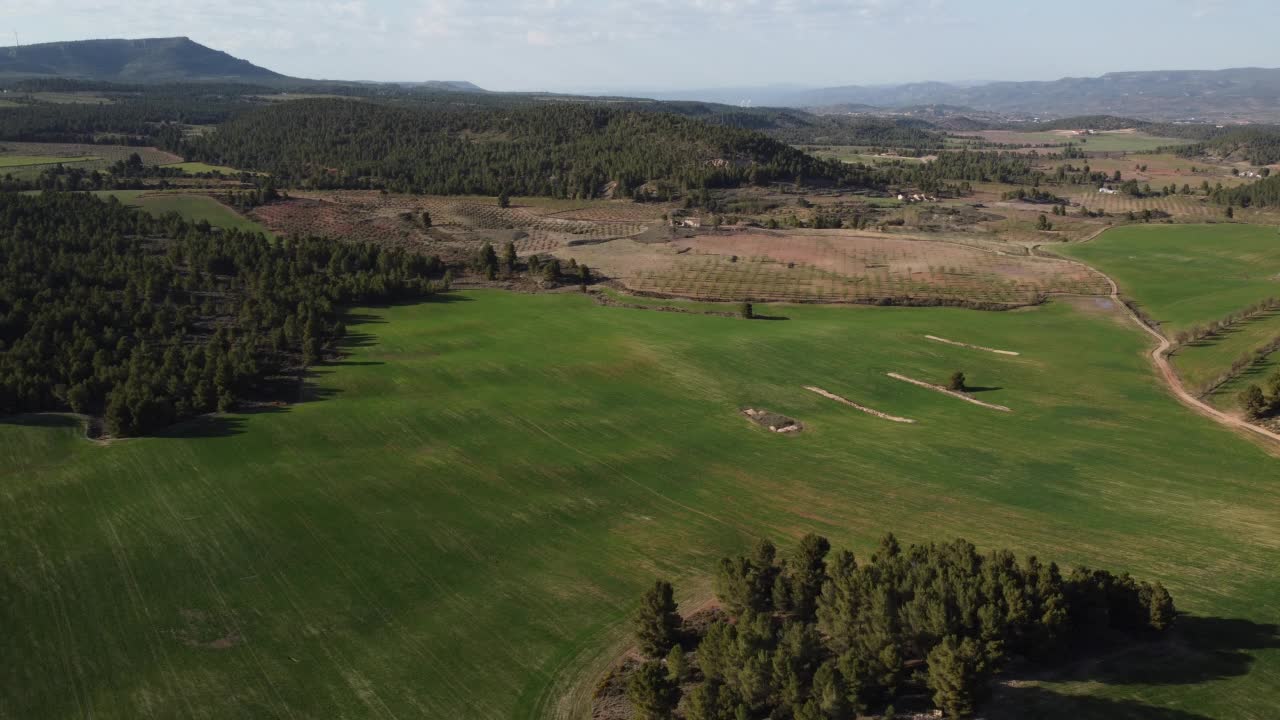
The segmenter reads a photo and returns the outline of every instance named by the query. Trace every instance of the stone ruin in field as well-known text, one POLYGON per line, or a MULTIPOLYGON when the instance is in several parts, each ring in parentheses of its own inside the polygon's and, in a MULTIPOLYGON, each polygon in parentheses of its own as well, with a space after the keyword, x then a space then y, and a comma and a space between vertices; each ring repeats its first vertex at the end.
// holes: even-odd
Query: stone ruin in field
POLYGON ((794 419, 762 409, 750 408, 744 408, 741 412, 746 417, 762 427, 772 432, 782 434, 799 432, 803 430, 803 425, 794 419))

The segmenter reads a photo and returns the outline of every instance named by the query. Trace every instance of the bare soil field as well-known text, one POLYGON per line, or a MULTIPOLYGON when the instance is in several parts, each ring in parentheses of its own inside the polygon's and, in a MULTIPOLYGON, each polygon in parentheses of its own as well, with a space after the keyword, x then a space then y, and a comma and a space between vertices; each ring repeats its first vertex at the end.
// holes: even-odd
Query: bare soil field
POLYGON ((854 231, 807 231, 787 232, 746 229, 695 235, 663 244, 642 244, 625 240, 557 250, 557 254, 584 262, 637 291, 707 299, 821 302, 867 302, 882 298, 896 298, 1018 305, 1032 303, 1042 294, 1066 293, 1090 295, 1106 294, 1107 286, 1103 277, 1080 266, 1044 258, 994 252, 966 244, 854 231))
POLYGON ((456 197, 429 197, 389 194, 374 191, 291 192, 291 199, 254 209, 252 216, 279 235, 299 234, 383 243, 424 249, 444 255, 472 252, 484 242, 513 242, 520 254, 547 252, 566 246, 638 235, 661 221, 662 208, 626 202, 587 202, 571 203, 532 201, 527 205, 515 200, 510 208, 500 208, 494 198, 456 197), (431 228, 423 226, 423 212, 430 214, 431 228))
POLYGON ((1110 175, 1119 170, 1124 180, 1132 179, 1158 187, 1173 183, 1180 187, 1185 184, 1198 192, 1203 182, 1207 181, 1212 185, 1221 184, 1228 187, 1244 184, 1258 179, 1232 175, 1232 170, 1245 171, 1253 167, 1243 163, 1216 162, 1205 158, 1187 158, 1167 153, 1157 154, 1131 154, 1123 156, 1101 157, 1092 156, 1085 160, 1062 160, 1046 162, 1042 167, 1051 172, 1061 165, 1069 164, 1078 167, 1085 163, 1094 171, 1104 172, 1110 175))

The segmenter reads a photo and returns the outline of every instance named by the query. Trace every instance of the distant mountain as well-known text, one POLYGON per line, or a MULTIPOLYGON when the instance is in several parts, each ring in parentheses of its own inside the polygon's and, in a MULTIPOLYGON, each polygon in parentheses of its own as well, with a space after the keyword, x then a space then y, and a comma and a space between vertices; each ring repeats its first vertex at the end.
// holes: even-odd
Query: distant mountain
POLYGON ((53 76, 127 83, 147 83, 203 80, 268 82, 287 80, 285 76, 197 43, 185 37, 169 38, 84 40, 20 46, 0 50, 0 76, 53 76))
POLYGON ((814 108, 846 107, 840 111, 865 111, 866 106, 896 110, 919 106, 957 106, 984 112, 1023 116, 1058 117, 1092 114, 1110 114, 1157 120, 1280 120, 1280 69, 1238 68, 1212 71, 1167 71, 1117 72, 1089 78, 1064 78, 1056 81, 996 82, 967 85, 932 82, 879 86, 850 86, 803 89, 768 87, 655 94, 656 99, 700 99, 708 101, 727 101, 730 97, 751 98, 756 105, 814 108))
POLYGON ((458 81, 435 81, 413 82, 405 82, 389 83, 406 88, 441 90, 464 92, 488 92, 487 90, 467 81, 458 81))

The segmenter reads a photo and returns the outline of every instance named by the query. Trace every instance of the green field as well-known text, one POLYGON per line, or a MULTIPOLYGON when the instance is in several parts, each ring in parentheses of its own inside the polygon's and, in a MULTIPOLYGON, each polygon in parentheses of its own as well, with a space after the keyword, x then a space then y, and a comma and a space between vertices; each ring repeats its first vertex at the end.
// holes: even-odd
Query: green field
POLYGON ((1234 326, 1217 336, 1194 343, 1177 351, 1172 355, 1173 361, 1190 388, 1198 389, 1204 384, 1216 381, 1221 375, 1236 359, 1250 354, 1256 349, 1267 345, 1280 336, 1280 312, 1273 311, 1246 322, 1234 326))
POLYGON ((1235 411, 1240 409, 1239 395, 1249 384, 1256 384, 1262 386, 1271 375, 1280 370, 1280 353, 1273 353, 1218 388, 1213 394, 1208 397, 1208 402, 1221 410, 1228 411, 1235 411))
POLYGON ((1026 132, 1001 130, 956 133, 959 137, 949 138, 953 145, 974 145, 974 138, 980 138, 983 142, 1011 145, 1062 146, 1073 143, 1086 152, 1116 152, 1147 153, 1162 147, 1190 144, 1189 140, 1156 136, 1143 133, 1106 132, 1090 135, 1072 135, 1051 131, 1026 132))
POLYGON ((1170 225, 1151 224, 1117 227, 1088 243, 1054 248, 1059 252, 1087 263, 1112 276, 1126 295, 1137 300, 1170 333, 1217 319, 1267 297, 1280 295, 1280 233, 1273 227, 1238 224, 1170 225))
POLYGON ((986 716, 1174 720, 1271 718, 1280 699, 1279 459, 1177 404, 1156 380, 1145 355, 1150 338, 1092 300, 1009 313, 938 309, 759 306, 772 323, 601 307, 579 293, 526 296, 489 291, 457 294, 446 301, 354 312, 349 359, 317 370, 306 401, 284 410, 201 420, 167 436, 94 446, 72 421, 50 416, 8 419, 0 427, 0 627, 7 653, 0 717, 540 718, 554 716, 564 693, 603 665, 627 636, 627 618, 640 592, 657 574, 675 581, 683 602, 707 596, 715 559, 766 535, 787 546, 811 530, 864 554, 886 529, 911 542, 962 535, 984 548, 1003 545, 1065 563, 1084 562, 1164 581, 1189 616, 1174 644, 1077 668, 1068 679, 1004 690, 1008 702, 986 716), (884 377, 890 371, 939 381, 958 368, 1013 414, 998 413, 884 377), (789 414, 809 426, 799 436, 773 436, 737 414, 747 405, 789 414), (800 389, 809 383, 920 423, 887 423, 800 389), (926 341, 927 333, 1024 354, 1008 358, 926 341))
POLYGON ((125 190, 123 191, 95 191, 94 194, 100 197, 114 196, 122 202, 134 205, 154 215, 160 215, 170 212, 175 212, 188 220, 195 222, 205 220, 215 227, 260 233, 274 238, 270 231, 255 221, 246 217, 208 196, 176 193, 164 194, 157 194, 139 190, 125 190))
MULTIPOLYGON (((1134 225, 1113 229, 1089 243, 1065 246, 1056 250, 1090 264, 1115 278, 1125 296, 1133 298, 1161 324, 1166 335, 1217 319, 1268 297, 1280 297, 1280 235, 1274 227, 1237 224, 1209 225, 1134 225)), ((1171 359, 1193 393, 1218 378, 1237 358, 1280 335, 1280 314, 1272 313, 1235 326, 1220 335, 1179 348, 1171 359)), ((1232 395, 1231 386, 1222 392, 1232 395)), ((1224 401, 1232 408, 1234 401, 1224 401)))
POLYGON ((90 156, 71 157, 51 156, 7 155, 0 154, 0 169, 8 168, 63 164, 70 164, 98 160, 98 157, 90 156))
POLYGON ((238 175, 243 172, 233 167, 212 165, 200 162, 185 162, 162 165, 161 167, 173 169, 177 169, 187 174, 218 173, 231 176, 238 175))

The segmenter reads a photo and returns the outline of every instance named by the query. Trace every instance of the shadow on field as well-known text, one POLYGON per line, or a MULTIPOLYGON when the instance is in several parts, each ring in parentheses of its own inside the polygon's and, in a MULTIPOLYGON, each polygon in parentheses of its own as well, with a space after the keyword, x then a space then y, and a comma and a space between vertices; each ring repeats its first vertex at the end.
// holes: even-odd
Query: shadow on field
POLYGON ((7 425, 23 427, 54 428, 76 428, 83 427, 84 421, 72 415, 55 413, 32 413, 25 414, 0 416, 0 425, 7 425))
POLYGON ((1280 625, 1256 623, 1249 620, 1185 615, 1179 617, 1172 636, 1164 641, 1136 647, 1131 650, 1082 667, 1067 677, 1073 680, 1094 680, 1109 684, 1193 684, 1249 674, 1255 659, 1251 651, 1280 648, 1280 625))
POLYGON ((1262 380, 1264 376, 1268 376, 1273 371, 1266 364, 1260 363, 1254 363, 1249 366, 1239 374, 1235 378, 1247 380, 1250 379, 1262 380))
POLYGON ((348 350, 356 348, 362 348, 376 345, 376 336, 370 333, 356 332, 348 330, 342 339, 337 343, 337 347, 342 350, 348 350))
POLYGON ((990 720, 1026 720, 1030 718, 1050 720, 1111 720, 1119 718, 1134 720, 1209 720, 1208 716, 1180 710, 1157 707, 1130 700, 1116 700, 1091 696, 1077 696, 1060 694, 1038 686, 1002 687, 997 690, 994 697, 979 708, 980 715, 990 720))
POLYGON ((775 321, 783 321, 790 320, 790 318, 785 316, 773 316, 767 315, 755 314, 752 319, 756 320, 775 321))
POLYGON ((1053 684, 1065 682, 1095 682, 1110 685, 1140 685, 1147 686, 1197 684, 1246 675, 1251 671, 1255 659, 1251 651, 1280 648, 1280 626, 1238 619, 1181 615, 1169 637, 1095 657, 1086 657, 1066 667, 1035 678, 1040 684, 1021 683, 1015 675, 1012 683, 995 685, 991 699, 982 706, 982 715, 990 720, 1105 718, 1133 718, 1137 720, 1206 720, 1205 716, 1189 712, 1152 706, 1134 701, 1109 699, 1092 695, 1081 696, 1061 694, 1052 689, 1053 684))
POLYGON ((1250 325, 1270 319, 1280 315, 1280 311, 1271 310, 1260 313, 1246 320, 1231 326, 1222 328, 1210 336, 1188 343, 1187 346, 1201 348, 1214 346, 1220 341, 1243 331, 1250 325))
POLYGON ((200 416, 174 425, 148 436, 159 439, 185 439, 230 437, 245 432, 246 418, 239 416, 246 413, 239 413, 235 415, 210 415, 200 416))
POLYGON ((964 392, 971 393, 977 393, 998 391, 1005 389, 1002 387, 991 387, 983 386, 971 387, 967 386, 964 392))
POLYGON ((184 439, 230 437, 247 431, 248 418, 252 416, 287 413, 296 405, 326 401, 341 394, 341 390, 321 385, 322 377, 329 374, 322 369, 332 363, 327 363, 307 369, 299 375, 273 377, 259 383, 251 394, 252 399, 241 403, 233 412, 226 414, 212 414, 192 418, 150 435, 155 438, 184 439))

